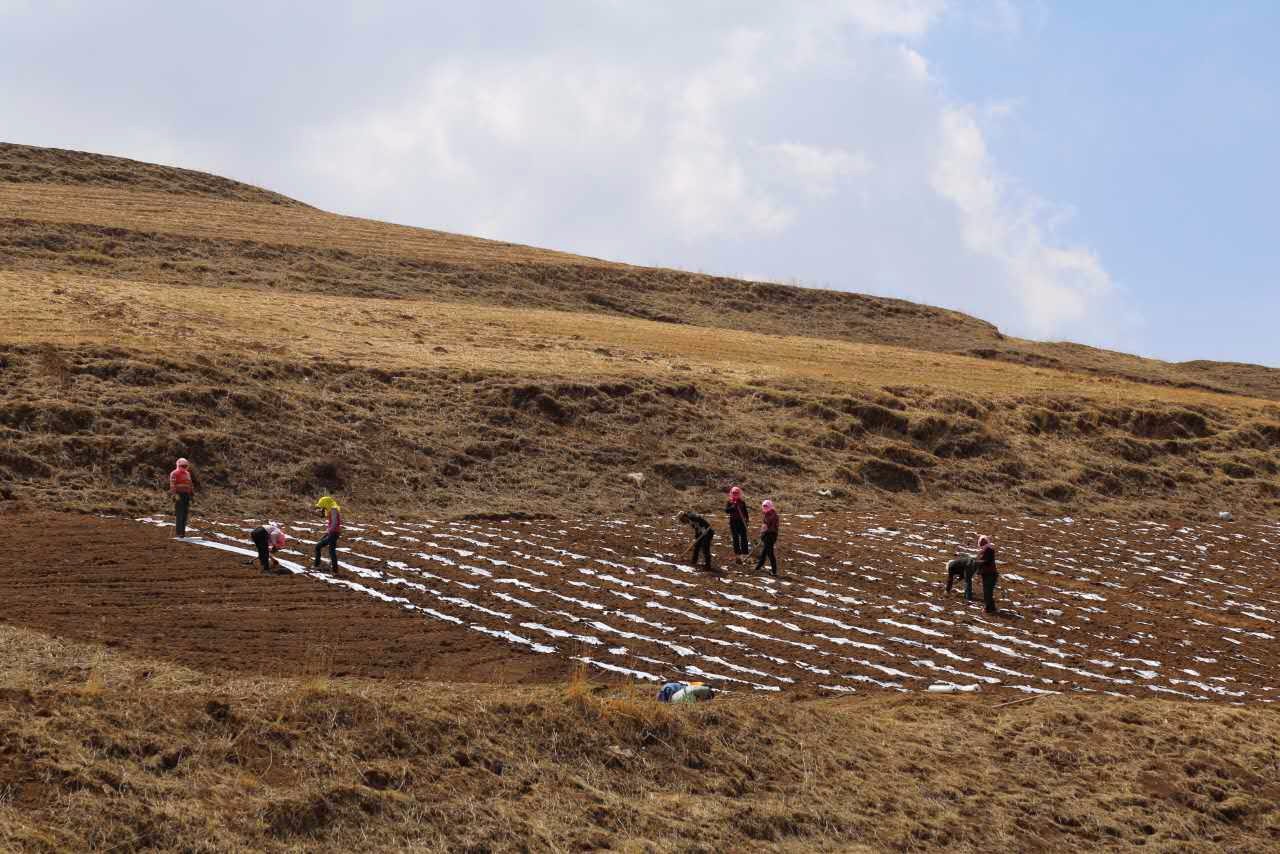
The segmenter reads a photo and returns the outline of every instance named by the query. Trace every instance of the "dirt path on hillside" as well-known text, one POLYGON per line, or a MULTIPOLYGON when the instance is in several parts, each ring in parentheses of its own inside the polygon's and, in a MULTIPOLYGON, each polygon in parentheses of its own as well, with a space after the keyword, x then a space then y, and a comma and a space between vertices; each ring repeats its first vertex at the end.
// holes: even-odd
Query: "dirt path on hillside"
POLYGON ((426 621, 410 613, 296 576, 263 576, 256 567, 246 567, 238 555, 193 547, 170 539, 172 531, 139 525, 131 520, 42 513, 37 516, 5 516, 0 527, 0 552, 6 559, 0 575, 0 621, 71 639, 97 642, 204 670, 260 674, 395 677, 467 682, 544 682, 566 678, 569 668, 563 660, 553 656, 513 655, 508 645, 462 628, 426 621))

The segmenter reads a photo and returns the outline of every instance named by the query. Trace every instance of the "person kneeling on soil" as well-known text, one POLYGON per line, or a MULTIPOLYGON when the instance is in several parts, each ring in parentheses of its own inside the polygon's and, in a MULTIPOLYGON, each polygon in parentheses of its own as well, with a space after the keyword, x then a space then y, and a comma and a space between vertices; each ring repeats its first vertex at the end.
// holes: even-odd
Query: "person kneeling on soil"
POLYGON ((696 567, 700 553, 705 556, 704 570, 711 571, 711 543, 715 533, 709 522, 701 515, 690 511, 686 511, 679 514, 677 518, 680 523, 690 525, 694 534, 693 550, 691 564, 696 567))
POLYGON ((733 543, 735 562, 740 562, 744 556, 749 555, 751 550, 747 530, 749 522, 749 513, 740 487, 734 486, 730 489, 728 502, 725 511, 728 517, 733 543))
POLYGON ((770 563, 770 575, 777 577, 777 560, 775 554, 775 547, 779 532, 780 518, 772 500, 764 500, 762 506, 763 524, 761 530, 761 552, 755 568, 757 572, 761 571, 767 558, 770 563))
POLYGON ((316 508, 326 519, 326 533, 315 545, 313 569, 320 569, 321 563, 321 554, 324 547, 329 547, 331 570, 335 573, 339 568, 337 553, 337 545, 341 535, 342 519, 339 505, 332 497, 325 495, 316 502, 316 508))
POLYGON ((280 550, 286 543, 287 537, 281 529, 273 521, 266 524, 255 529, 251 534, 251 539, 257 549, 258 559, 261 563, 263 573, 271 573, 273 564, 279 565, 270 555, 280 550))

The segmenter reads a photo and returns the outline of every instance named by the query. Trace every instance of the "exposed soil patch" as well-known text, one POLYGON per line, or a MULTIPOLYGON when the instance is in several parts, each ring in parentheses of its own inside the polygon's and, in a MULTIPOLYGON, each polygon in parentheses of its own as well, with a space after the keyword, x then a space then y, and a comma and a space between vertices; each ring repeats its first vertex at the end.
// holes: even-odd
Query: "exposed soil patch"
POLYGON ((508 645, 462 629, 431 623, 401 611, 293 576, 265 576, 236 556, 172 541, 172 531, 142 526, 129 520, 58 514, 5 517, 0 529, 0 553, 6 556, 6 570, 0 577, 0 598, 4 622, 174 661, 203 670, 289 675, 347 675, 413 678, 466 682, 535 682, 563 680, 571 669, 564 662, 545 656, 513 656, 508 645))

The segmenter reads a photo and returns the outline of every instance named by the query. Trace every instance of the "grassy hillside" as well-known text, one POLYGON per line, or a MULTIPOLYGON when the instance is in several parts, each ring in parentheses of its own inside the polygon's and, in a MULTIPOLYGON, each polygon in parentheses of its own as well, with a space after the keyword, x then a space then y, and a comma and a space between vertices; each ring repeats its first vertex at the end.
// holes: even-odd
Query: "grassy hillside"
POLYGON ((186 196, 202 196, 216 199, 305 208, 301 203, 276 193, 220 177, 191 170, 157 165, 123 158, 84 152, 0 143, 0 182, 28 185, 71 186, 82 188, 113 188, 118 190, 155 192, 186 196))
POLYGON ((357 506, 412 512, 662 512, 691 503, 702 507, 733 480, 798 507, 860 503, 938 506, 964 512, 976 505, 1120 514, 1239 512, 1279 506, 1275 443, 1280 436, 1280 407, 1269 401, 879 345, 776 336, 622 318, 403 299, 391 300, 131 282, 83 275, 0 272, 0 297, 9 308, 0 353, 0 473, 6 497, 33 505, 81 509, 150 508, 175 456, 193 457, 210 488, 202 506, 232 512, 325 489, 339 490, 357 506), (626 475, 645 474, 640 490, 626 475))
POLYGON ((269 192, 209 175, 102 156, 0 143, 0 269, 86 273, 146 281, 398 298, 407 297, 626 316, 721 328, 902 346, 1167 385, 1205 388, 1280 400, 1280 373, 1259 366, 1200 362, 1172 364, 1074 345, 1032 342, 1004 336, 989 323, 952 311, 867 295, 746 282, 678 271, 637 267, 517 245, 328 214, 269 192))

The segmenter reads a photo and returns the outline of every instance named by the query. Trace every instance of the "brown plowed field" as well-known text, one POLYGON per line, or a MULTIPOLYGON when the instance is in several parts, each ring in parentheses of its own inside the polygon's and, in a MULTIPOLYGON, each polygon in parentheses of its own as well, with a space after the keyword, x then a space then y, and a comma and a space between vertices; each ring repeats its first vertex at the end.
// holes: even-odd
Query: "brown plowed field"
POLYGON ((90 641, 207 670, 258 674, 393 677, 469 682, 540 682, 563 678, 570 669, 562 661, 544 656, 514 656, 506 645, 465 630, 426 621, 397 609, 297 576, 265 576, 233 554, 192 547, 171 539, 171 532, 128 520, 44 513, 37 516, 6 516, 0 528, 0 551, 7 563, 0 575, 0 620, 72 639, 90 641))
POLYGON ((340 549, 342 572, 336 577, 309 569, 310 544, 320 533, 313 522, 288 521, 291 542, 280 556, 298 575, 265 577, 229 548, 248 549, 249 521, 196 517, 190 542, 176 542, 162 516, 136 520, 70 516, 13 518, 0 535, 0 549, 18 559, 0 583, 7 621, 55 634, 118 646, 213 671, 330 675, 346 674, 507 683, 558 681, 583 664, 598 678, 654 684, 669 679, 696 679, 738 693, 922 691, 938 683, 1013 694, 1082 693, 1274 702, 1280 603, 1273 593, 1280 534, 1275 526, 1014 518, 952 519, 887 514, 827 513, 790 516, 779 549, 782 571, 778 579, 734 564, 727 543, 717 539, 717 572, 695 571, 682 562, 685 533, 660 520, 349 521, 340 549), (945 561, 971 543, 977 529, 995 535, 1002 559, 998 615, 943 591, 945 561))

